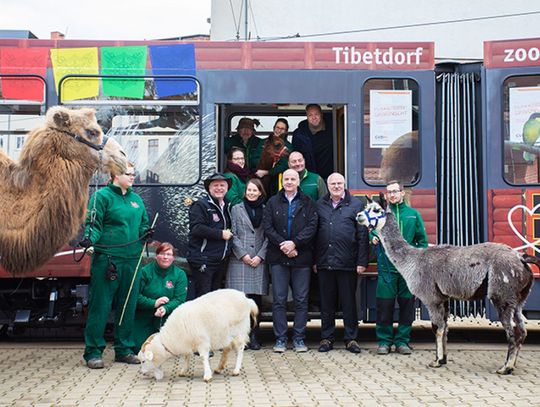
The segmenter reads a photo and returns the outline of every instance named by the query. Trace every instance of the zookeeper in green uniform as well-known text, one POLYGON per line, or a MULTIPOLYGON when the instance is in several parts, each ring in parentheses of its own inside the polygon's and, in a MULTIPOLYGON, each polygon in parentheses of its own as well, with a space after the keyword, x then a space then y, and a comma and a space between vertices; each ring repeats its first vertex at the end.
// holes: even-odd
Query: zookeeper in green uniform
POLYGON ((134 330, 135 352, 139 351, 142 345, 147 338, 158 331, 171 313, 175 309, 186 300, 188 280, 185 272, 173 264, 174 258, 174 248, 169 242, 162 242, 156 250, 156 261, 148 264, 140 270, 140 288, 135 315, 134 330))
POLYGON ((104 368, 102 353, 106 345, 104 334, 109 314, 114 303, 115 309, 115 328, 114 339, 115 361, 130 364, 141 363, 134 352, 133 331, 133 324, 138 292, 138 278, 135 283, 124 313, 122 324, 119 323, 128 292, 143 245, 143 239, 151 237, 152 231, 149 227, 148 217, 142 198, 132 190, 135 174, 133 165, 129 164, 125 174, 114 176, 109 184, 95 192, 89 200, 85 239, 79 243, 83 247, 95 246, 92 260, 88 315, 85 331, 85 345, 84 358, 89 368, 94 369, 104 368), (95 217, 92 215, 95 208, 95 217))
POLYGON ((255 135, 255 127, 258 127, 260 124, 259 120, 243 117, 239 121, 237 128, 237 134, 231 137, 226 137, 224 141, 224 151, 227 156, 232 147, 239 147, 245 150, 245 168, 254 171, 258 165, 261 155, 264 141, 255 135))
MULTIPOLYGON (((378 255, 377 263, 378 271, 376 294, 377 311, 376 326, 376 334, 378 342, 377 354, 384 355, 389 353, 393 344, 399 354, 408 355, 412 353, 410 345, 411 327, 415 317, 414 299, 407 286, 405 281, 388 258, 376 235, 373 231, 370 236, 373 244, 377 245, 378 255), (393 318, 394 306, 396 297, 399 307, 399 322, 395 334, 393 328, 393 318)), ((428 240, 423 221, 418 211, 412 208, 404 203, 405 192, 403 190, 403 185, 397 181, 390 181, 386 187, 386 197, 392 211, 396 217, 402 235, 407 242, 414 247, 423 248, 428 246, 428 240)))
POLYGON ((243 202, 246 187, 246 183, 251 177, 253 175, 249 169, 245 164, 245 150, 236 146, 231 148, 231 149, 227 155, 227 164, 223 175, 232 181, 231 187, 229 188, 225 197, 230 203, 231 207, 235 205, 243 202))

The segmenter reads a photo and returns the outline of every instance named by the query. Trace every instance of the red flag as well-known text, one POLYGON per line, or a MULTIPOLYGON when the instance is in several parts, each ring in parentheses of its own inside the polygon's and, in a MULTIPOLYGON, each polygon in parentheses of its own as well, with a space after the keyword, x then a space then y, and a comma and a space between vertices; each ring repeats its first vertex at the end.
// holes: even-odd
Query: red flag
MULTIPOLYGON (((15 74, 20 75, 27 74, 39 75, 44 78, 46 77, 47 64, 49 52, 49 48, 0 48, 0 74, 15 74)), ((42 102, 44 99, 45 82, 37 78, 27 77, 20 77, 16 78, 12 77, 1 77, 2 93, 2 98, 7 99, 32 100, 42 102)))

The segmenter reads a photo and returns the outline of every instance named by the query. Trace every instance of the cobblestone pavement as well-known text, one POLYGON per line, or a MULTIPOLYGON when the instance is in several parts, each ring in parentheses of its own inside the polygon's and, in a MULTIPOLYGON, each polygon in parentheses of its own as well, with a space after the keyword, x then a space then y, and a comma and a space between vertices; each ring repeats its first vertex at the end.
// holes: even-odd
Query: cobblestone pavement
MULTIPOLYGON (((229 360, 229 368, 224 375, 218 375, 208 384, 202 380, 202 362, 197 358, 191 358, 192 377, 178 377, 181 360, 169 360, 164 365, 165 378, 160 381, 142 376, 137 366, 113 363, 113 351, 108 347, 103 356, 107 367, 102 370, 89 370, 82 362, 83 345, 79 343, 0 343, 0 406, 310 406, 540 406, 540 347, 539 342, 528 344, 522 349, 514 375, 500 376, 492 373, 503 364, 507 347, 502 343, 450 343, 448 365, 439 369, 428 368, 427 364, 434 356, 432 343, 418 343, 412 356, 404 356, 393 353, 386 356, 375 355, 375 342, 360 342, 363 352, 358 355, 348 353, 340 342, 330 353, 318 353, 316 339, 311 339, 309 352, 297 354, 290 350, 283 354, 272 353, 270 340, 261 351, 246 351, 241 375, 236 377, 227 374, 232 370, 234 360, 229 360)), ((219 352, 211 360, 212 367, 217 365, 219 352)), ((271 339, 271 330, 266 330, 266 336, 271 339)))

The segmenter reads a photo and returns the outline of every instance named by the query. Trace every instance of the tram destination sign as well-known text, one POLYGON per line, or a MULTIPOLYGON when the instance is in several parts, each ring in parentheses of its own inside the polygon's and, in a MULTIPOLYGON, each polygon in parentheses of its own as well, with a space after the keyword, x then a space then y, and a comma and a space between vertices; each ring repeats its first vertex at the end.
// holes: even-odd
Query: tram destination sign
POLYGON ((486 68, 502 68, 517 67, 540 66, 540 37, 534 39, 494 41, 484 42, 484 64, 486 68))

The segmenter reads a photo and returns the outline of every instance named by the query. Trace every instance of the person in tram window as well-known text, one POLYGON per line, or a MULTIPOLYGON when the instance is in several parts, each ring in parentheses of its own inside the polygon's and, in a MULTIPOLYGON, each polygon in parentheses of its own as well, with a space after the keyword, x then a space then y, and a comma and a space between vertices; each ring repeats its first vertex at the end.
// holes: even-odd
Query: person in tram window
POLYGON ((292 141, 293 149, 302 153, 305 159, 306 167, 309 171, 317 173, 326 180, 329 175, 334 172, 333 149, 333 134, 331 124, 325 122, 320 104, 308 104, 306 107, 306 113, 307 119, 299 123, 298 127, 293 133, 292 141))
MULTIPOLYGON (((232 253, 229 260, 225 287, 240 290, 254 300, 261 310, 262 296, 268 294, 268 274, 264 262, 266 255, 268 241, 264 234, 262 222, 266 196, 264 188, 259 179, 253 178, 248 181, 246 185, 245 197, 241 203, 232 208, 232 253)), ((259 350, 261 346, 257 337, 258 331, 258 324, 251 330, 249 347, 253 350, 259 350)))
POLYGON ((288 121, 284 118, 278 118, 273 127, 273 131, 265 141, 263 145, 261 156, 255 174, 262 181, 265 188, 269 195, 275 194, 278 190, 278 178, 280 174, 288 168, 288 156, 293 149, 292 145, 287 140, 287 133, 289 128, 288 121))
MULTIPOLYGON (((403 278, 388 258, 377 234, 374 230, 369 235, 377 253, 377 267, 378 273, 376 293, 377 314, 376 321, 376 334, 378 342, 377 354, 384 355, 389 353, 393 344, 399 354, 408 355, 413 352, 409 344, 412 324, 415 316, 414 299, 403 278), (396 299, 399 306, 399 323, 396 331, 394 333, 393 324, 394 303, 396 299)), ((428 239, 422 218, 418 211, 405 204, 404 200, 405 194, 402 183, 393 180, 388 182, 385 196, 398 223, 403 238, 411 245, 420 248, 428 247, 428 239)))
POLYGON ((134 332, 135 352, 138 353, 143 343, 149 336, 157 332, 174 309, 186 301, 188 282, 186 274, 182 269, 174 265, 174 248, 169 242, 163 242, 157 247, 155 260, 140 269, 140 288, 137 303, 137 309, 135 315, 134 332))
POLYGON ((254 172, 259 162, 263 144, 263 140, 259 138, 255 135, 255 127, 258 127, 260 124, 259 120, 244 117, 240 119, 237 128, 237 132, 234 136, 226 138, 224 142, 224 151, 227 156, 232 148, 233 147, 238 147, 244 149, 246 157, 246 168, 254 172))
POLYGON ((245 150, 239 147, 232 147, 227 155, 227 165, 224 171, 224 176, 230 179, 232 183, 226 195, 226 198, 230 203, 232 207, 239 203, 243 202, 246 184, 246 181, 250 178, 252 174, 246 166, 245 159, 245 150))
POLYGON ((295 311, 293 330, 293 349, 298 352, 306 352, 308 349, 304 342, 308 313, 308 301, 311 270, 313 263, 313 251, 312 242, 315 236, 318 218, 314 202, 299 189, 300 180, 297 171, 289 169, 283 173, 283 189, 269 199, 264 211, 263 224, 268 243, 266 262, 270 265, 272 284, 273 303, 272 308, 273 327, 276 340, 273 351, 281 353, 287 349, 287 318, 286 305, 289 287, 291 285, 295 311))
POLYGON ((189 212, 189 231, 187 259, 192 272, 192 283, 190 299, 198 297, 222 287, 223 274, 227 267, 228 258, 231 248, 232 228, 230 209, 230 204, 225 197, 228 190, 232 184, 231 180, 220 173, 214 173, 203 182, 207 193, 191 205, 189 212))
POLYGON ((327 181, 329 193, 317 201, 316 206, 319 219, 315 248, 316 265, 314 267, 319 281, 321 305, 321 340, 318 352, 327 352, 333 349, 335 328, 335 315, 338 302, 342 305, 344 332, 344 340, 346 349, 353 353, 360 353, 361 350, 357 342, 358 328, 358 320, 356 302, 356 291, 358 276, 365 271, 368 263, 369 240, 367 228, 356 221, 356 214, 364 209, 364 204, 357 198, 351 195, 345 187, 345 179, 340 173, 334 173, 329 176, 327 181))
POLYGON ((129 299, 127 298, 137 264, 142 251, 145 238, 151 237, 153 230, 149 228, 149 220, 142 198, 132 190, 135 173, 134 165, 129 162, 126 173, 119 175, 111 175, 111 182, 105 187, 100 189, 91 196, 89 200, 85 237, 78 245, 88 248, 95 245, 92 261, 88 315, 84 334, 85 340, 84 358, 88 367, 92 369, 100 369, 104 367, 102 356, 106 343, 104 336, 106 325, 114 302, 116 305, 114 338, 115 362, 139 364, 134 347, 133 336, 133 329, 137 298, 139 278, 136 279, 129 299), (123 311, 123 319, 120 325, 120 317, 123 311))

